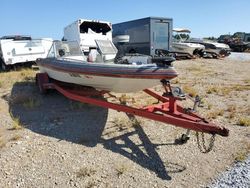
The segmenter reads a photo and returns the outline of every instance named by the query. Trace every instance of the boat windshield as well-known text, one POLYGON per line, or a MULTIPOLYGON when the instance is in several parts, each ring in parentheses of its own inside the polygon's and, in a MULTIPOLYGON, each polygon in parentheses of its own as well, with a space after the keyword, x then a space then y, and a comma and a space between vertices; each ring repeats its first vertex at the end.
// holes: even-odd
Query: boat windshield
POLYGON ((181 32, 177 32, 175 33, 174 33, 173 37, 173 41, 176 42, 184 42, 188 41, 189 37, 190 39, 189 33, 181 32))
POLYGON ((75 56, 83 56, 82 52, 79 45, 76 41, 54 41, 52 46, 48 54, 48 57, 51 58, 65 58, 75 56))

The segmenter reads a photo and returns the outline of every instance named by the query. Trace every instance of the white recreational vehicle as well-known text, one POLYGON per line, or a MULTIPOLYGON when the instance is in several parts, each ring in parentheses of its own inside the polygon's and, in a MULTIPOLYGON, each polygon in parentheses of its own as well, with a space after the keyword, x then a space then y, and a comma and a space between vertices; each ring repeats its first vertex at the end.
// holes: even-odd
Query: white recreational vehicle
POLYGON ((29 36, 18 36, 14 35, 16 36, 5 36, 0 38, 0 62, 2 70, 7 70, 11 68, 11 66, 18 64, 30 63, 34 63, 35 62, 37 58, 45 58, 47 55, 50 48, 52 44, 52 38, 33 39, 29 36))
POLYGON ((112 41, 112 26, 110 22, 94 20, 80 19, 78 19, 78 20, 69 25, 64 28, 64 35, 63 40, 70 41, 77 41, 85 55, 89 53, 91 49, 96 49, 97 47, 95 40, 107 40, 112 41))

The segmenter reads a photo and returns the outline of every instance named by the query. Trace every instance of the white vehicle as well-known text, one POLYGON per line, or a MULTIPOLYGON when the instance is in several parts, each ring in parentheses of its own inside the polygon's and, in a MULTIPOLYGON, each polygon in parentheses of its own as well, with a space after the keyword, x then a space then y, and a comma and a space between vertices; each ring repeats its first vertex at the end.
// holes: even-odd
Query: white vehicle
POLYGON ((191 32, 191 31, 187 29, 178 28, 174 28, 173 31, 175 35, 173 38, 172 45, 172 50, 173 52, 182 53, 186 53, 191 56, 198 55, 202 55, 203 50, 205 50, 205 46, 200 44, 187 42, 187 39, 189 38, 183 38, 181 34, 185 34, 188 37, 191 32))
POLYGON ((64 28, 64 35, 63 40, 68 41, 77 41, 85 55, 88 55, 91 49, 95 49, 97 48, 95 40, 107 40, 112 41, 112 26, 110 22, 93 20, 81 19, 79 19, 76 21, 64 28))
POLYGON ((0 39, 0 61, 2 70, 8 70, 14 65, 18 64, 31 63, 35 62, 37 58, 44 58, 46 57, 51 46, 53 41, 49 38, 37 39, 31 39, 31 37, 27 36, 5 36, 1 38, 0 39))

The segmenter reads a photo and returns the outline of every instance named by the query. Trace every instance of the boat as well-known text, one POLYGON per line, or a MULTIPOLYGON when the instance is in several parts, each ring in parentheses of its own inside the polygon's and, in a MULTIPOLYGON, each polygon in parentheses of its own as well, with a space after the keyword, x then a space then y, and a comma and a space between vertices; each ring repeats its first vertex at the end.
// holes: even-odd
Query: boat
POLYGON ((97 45, 97 49, 92 49, 87 56, 83 54, 77 42, 73 41, 54 41, 46 58, 42 59, 41 58, 36 61, 41 73, 46 73, 50 79, 53 79, 62 82, 70 83, 84 86, 88 86, 96 89, 111 92, 124 93, 140 91, 161 84, 161 80, 170 80, 178 76, 178 74, 172 65, 174 58, 166 57, 158 57, 153 58, 150 56, 145 60, 142 58, 135 58, 131 61, 126 61, 126 58, 121 60, 111 59, 118 51, 111 41, 107 40, 95 40, 97 45))
POLYGON ((189 56, 189 57, 202 56, 203 56, 203 54, 205 47, 204 45, 196 43, 187 42, 189 35, 192 32, 188 29, 182 28, 174 28, 173 31, 174 34, 172 44, 172 51, 181 54, 185 54, 189 56), (186 37, 183 37, 184 36, 186 37))
MULTIPOLYGON (((183 108, 177 101, 186 99, 180 88, 172 87, 169 81, 178 75, 172 65, 173 58, 159 57, 155 58, 149 57, 146 59, 137 55, 130 58, 124 58, 111 60, 111 55, 117 52, 110 40, 102 41, 96 40, 97 49, 91 49, 87 57, 83 55, 78 44, 70 41, 64 42, 60 41, 54 42, 50 50, 47 58, 36 60, 41 72, 36 74, 36 82, 41 93, 44 94, 49 90, 56 90, 69 99, 81 102, 115 110, 132 115, 129 117, 139 116, 188 129, 186 133, 181 136, 180 142, 185 143, 189 138, 190 130, 212 134, 211 140, 214 140, 214 135, 218 134, 222 136, 228 136, 229 130, 224 127, 219 126, 209 122, 195 113, 197 107, 199 106, 200 100, 198 96, 195 97, 193 108, 183 108), (110 94, 110 92, 118 92, 122 93, 142 91, 158 101, 158 103, 151 104, 141 107, 134 107, 123 102, 117 103, 106 100, 104 93, 111 97, 116 98, 115 94, 110 94), (164 93, 160 94, 147 88, 152 87, 161 83, 164 89, 164 93)), ((212 142, 208 148, 204 146, 204 151, 207 152, 211 151, 214 142, 212 142)))
POLYGON ((210 57, 217 58, 229 56, 231 54, 231 50, 229 46, 227 44, 219 43, 214 41, 202 39, 196 38, 190 38, 188 41, 188 42, 196 44, 200 44, 205 46, 205 51, 206 53, 204 57, 210 57))

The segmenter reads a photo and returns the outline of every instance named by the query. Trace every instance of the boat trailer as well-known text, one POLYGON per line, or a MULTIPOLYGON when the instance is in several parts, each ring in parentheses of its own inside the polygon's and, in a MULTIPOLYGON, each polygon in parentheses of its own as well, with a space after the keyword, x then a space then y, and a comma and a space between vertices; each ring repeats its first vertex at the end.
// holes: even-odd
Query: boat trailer
POLYGON ((69 84, 51 79, 50 79, 46 73, 37 73, 36 78, 36 82, 38 86, 41 93, 46 93, 47 90, 51 89, 55 89, 66 97, 73 100, 94 105, 119 111, 138 116, 165 123, 174 125, 180 127, 190 130, 193 130, 198 132, 207 133, 214 135, 229 136, 229 130, 225 128, 209 122, 195 113, 195 106, 197 106, 197 101, 195 102, 194 109, 188 109, 184 108, 178 104, 178 100, 182 100, 185 98, 182 96, 176 96, 176 91, 173 90, 168 81, 163 80, 162 83, 165 90, 164 94, 160 95, 157 93, 148 89, 145 89, 144 92, 151 96, 159 101, 159 103, 140 108, 131 107, 123 104, 118 104, 109 102, 100 98, 105 94, 109 94, 109 91, 98 91, 93 88, 85 87, 73 84, 69 84))

